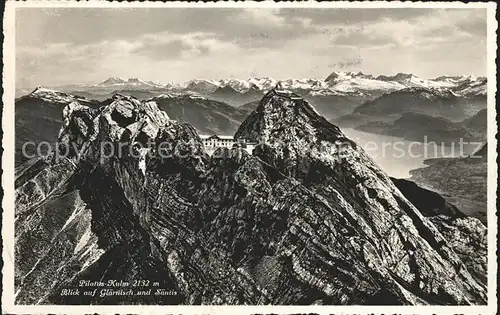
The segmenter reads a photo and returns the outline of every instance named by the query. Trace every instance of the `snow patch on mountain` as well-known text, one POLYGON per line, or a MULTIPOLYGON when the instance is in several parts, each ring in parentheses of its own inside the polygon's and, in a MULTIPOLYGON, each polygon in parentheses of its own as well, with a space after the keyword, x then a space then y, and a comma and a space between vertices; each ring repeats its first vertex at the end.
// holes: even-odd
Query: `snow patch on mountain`
POLYGON ((262 91, 266 91, 271 89, 275 87, 278 82, 278 80, 268 77, 264 77, 260 78, 250 78, 248 81, 249 83, 254 85, 262 91))
POLYGON ((163 88, 167 87, 167 85, 152 81, 148 81, 140 79, 136 77, 132 78, 129 78, 126 80, 119 77, 110 77, 96 86, 101 87, 109 87, 125 89, 138 88, 144 89, 151 88, 163 88))
POLYGON ((181 85, 184 89, 192 91, 201 92, 214 92, 217 88, 221 86, 220 82, 215 80, 198 79, 194 79, 189 81, 182 85, 181 85))
POLYGON ((230 87, 236 91, 240 93, 243 93, 248 91, 252 87, 252 83, 248 81, 231 78, 232 79, 223 79, 219 80, 219 83, 220 87, 230 87))
POLYGON ((467 82, 460 85, 455 88, 456 93, 460 95, 467 96, 485 96, 487 93, 487 83, 486 79, 481 79, 483 80, 478 80, 471 82, 467 82))
POLYGON ((36 98, 53 103, 66 104, 76 101, 84 101, 86 102, 85 98, 69 94, 56 91, 51 89, 45 88, 40 86, 31 92, 28 96, 34 98, 36 98))
POLYGON ((405 88, 406 86, 396 81, 375 79, 372 75, 366 75, 361 72, 356 73, 352 72, 333 72, 325 80, 331 89, 340 92, 370 91, 386 91, 399 90, 405 88))
POLYGON ((352 92, 361 90, 370 91, 381 90, 386 91, 393 90, 397 90, 405 88, 405 86, 397 82, 392 81, 388 82, 370 79, 356 77, 344 80, 343 80, 331 86, 331 89, 342 92, 352 92))
POLYGON ((436 81, 425 79, 420 78, 414 75, 411 75, 406 78, 398 81, 407 87, 418 87, 431 88, 435 88, 450 87, 449 83, 447 82, 440 81, 436 81))
POLYGON ((100 86, 106 86, 110 85, 123 84, 127 82, 127 81, 119 77, 113 76, 115 77, 110 77, 104 81, 98 84, 100 86))
POLYGON ((204 100, 208 99, 196 93, 192 92, 171 92, 167 93, 164 93, 154 97, 149 100, 162 99, 168 99, 181 98, 200 99, 204 100))

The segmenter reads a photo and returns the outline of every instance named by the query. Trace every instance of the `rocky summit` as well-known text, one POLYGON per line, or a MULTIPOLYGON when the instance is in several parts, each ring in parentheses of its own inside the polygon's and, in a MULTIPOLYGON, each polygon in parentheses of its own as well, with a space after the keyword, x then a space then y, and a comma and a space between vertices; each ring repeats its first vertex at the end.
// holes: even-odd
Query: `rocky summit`
POLYGON ((268 92, 239 128, 234 137, 259 143, 251 155, 239 148, 220 148, 209 157, 192 125, 171 120, 153 101, 140 101, 131 97, 116 95, 97 110, 74 101, 63 109, 64 120, 59 135, 60 147, 66 154, 28 161, 16 170, 16 278, 16 302, 21 304, 295 304, 414 305, 418 304, 463 305, 486 303, 486 255, 467 256, 484 247, 485 226, 476 219, 464 216, 458 211, 438 211, 442 203, 428 211, 411 203, 422 192, 417 189, 404 189, 405 195, 359 146, 317 113, 309 103, 293 93, 275 89, 268 92), (150 281, 170 295, 126 295, 75 296, 64 292, 112 280, 127 282, 150 281))

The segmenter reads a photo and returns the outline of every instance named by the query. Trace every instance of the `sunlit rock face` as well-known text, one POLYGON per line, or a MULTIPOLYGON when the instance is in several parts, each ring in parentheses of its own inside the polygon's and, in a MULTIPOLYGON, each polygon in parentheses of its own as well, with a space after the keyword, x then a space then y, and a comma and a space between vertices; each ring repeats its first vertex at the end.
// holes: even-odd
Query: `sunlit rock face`
POLYGON ((64 108, 64 121, 59 136, 62 148, 72 148, 65 157, 30 161, 17 170, 16 181, 16 299, 21 304, 308 304, 484 304, 486 300, 485 271, 481 259, 464 259, 471 248, 458 245, 457 230, 464 226, 478 235, 484 232, 483 225, 463 216, 454 224, 435 223, 446 218, 426 218, 403 194, 363 150, 322 117, 304 99, 282 90, 270 90, 234 135, 258 143, 252 155, 242 149, 219 148, 209 156, 193 126, 171 120, 151 101, 141 101, 117 94, 96 111, 74 102, 64 108), (160 288, 177 292, 174 296, 126 296, 82 297, 61 296, 61 290, 77 286, 82 281, 105 281, 113 279, 157 281, 160 288), (41 285, 49 274, 57 274, 49 286, 41 285))
MULTIPOLYGON (((243 138, 247 137, 262 142, 261 146, 254 149, 254 155, 286 175, 295 179, 339 212, 338 216, 347 221, 342 227, 350 226, 361 235, 353 238, 364 254, 367 263, 365 273, 378 272, 381 278, 393 283, 394 287, 402 287, 416 297, 438 298, 448 295, 449 301, 459 298, 456 302, 464 297, 459 286, 464 285, 463 289, 471 294, 469 298, 476 299, 481 295, 484 285, 473 280, 453 248, 431 222, 407 200, 391 181, 362 149, 345 137, 337 127, 330 124, 317 115, 308 103, 292 94, 273 91, 265 96, 257 108, 241 126, 236 135, 243 138)), ((360 259, 344 257, 346 261, 358 261, 360 259)), ((476 219, 468 219, 477 224, 476 219)))

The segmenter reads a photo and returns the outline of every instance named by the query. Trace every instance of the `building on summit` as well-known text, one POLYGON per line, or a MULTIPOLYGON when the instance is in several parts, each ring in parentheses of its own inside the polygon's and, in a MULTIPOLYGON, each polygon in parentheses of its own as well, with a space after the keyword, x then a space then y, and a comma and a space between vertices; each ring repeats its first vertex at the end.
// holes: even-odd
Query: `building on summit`
POLYGON ((222 135, 218 135, 212 134, 214 135, 200 135, 206 150, 210 155, 214 152, 216 148, 221 147, 231 148, 235 147, 239 147, 245 150, 251 154, 253 150, 256 145, 256 143, 248 141, 244 139, 236 139, 232 136, 222 135))

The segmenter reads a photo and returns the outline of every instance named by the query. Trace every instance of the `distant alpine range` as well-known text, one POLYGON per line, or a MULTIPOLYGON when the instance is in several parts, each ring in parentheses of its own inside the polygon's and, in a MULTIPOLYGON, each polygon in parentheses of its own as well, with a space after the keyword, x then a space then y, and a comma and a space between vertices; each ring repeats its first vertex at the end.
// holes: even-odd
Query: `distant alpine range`
POLYGON ((451 76, 442 76, 431 79, 421 78, 413 74, 401 73, 392 76, 384 75, 375 76, 361 72, 346 72, 334 71, 324 79, 308 78, 278 80, 270 77, 256 77, 245 80, 232 78, 219 80, 195 79, 182 83, 167 82, 163 83, 135 78, 124 79, 119 77, 111 77, 97 84, 70 84, 50 87, 58 90, 68 92, 73 91, 95 93, 95 95, 105 92, 109 93, 118 90, 146 90, 159 91, 163 90, 186 91, 205 93, 236 93, 245 94, 259 91, 264 92, 274 87, 279 82, 283 88, 291 90, 303 90, 305 95, 317 96, 322 95, 351 95, 366 96, 413 87, 441 89, 448 89, 457 95, 465 96, 486 95, 486 78, 467 75, 451 76))
MULTIPOLYGON (((179 103, 184 104, 189 103, 206 104, 200 106, 204 111, 217 112, 229 120, 222 129, 193 123, 202 132, 234 132, 237 126, 248 113, 257 107, 258 102, 267 91, 278 85, 299 95, 312 104, 321 115, 341 126, 388 134, 395 133, 379 126, 369 125, 375 122, 391 123, 409 111, 431 116, 439 116, 456 123, 470 118, 486 106, 487 78, 467 75, 453 76, 441 76, 431 79, 424 79, 412 74, 400 73, 391 76, 383 75, 375 76, 358 72, 344 72, 334 71, 323 79, 308 78, 280 80, 267 77, 243 80, 235 79, 225 79, 215 80, 195 79, 179 84, 170 82, 162 83, 134 78, 125 79, 117 77, 111 77, 97 84, 70 84, 59 86, 40 87, 34 90, 37 97, 52 97, 43 92, 53 90, 61 98, 61 92, 77 97, 83 97, 89 100, 103 101, 117 94, 129 95, 144 100, 154 98, 168 104, 179 103)), ((17 89, 17 96, 21 97, 33 91, 34 87, 29 89, 17 89)), ((193 105, 183 106, 183 112, 172 116, 187 115, 193 105)), ((477 138, 474 132, 470 138, 477 138)))

